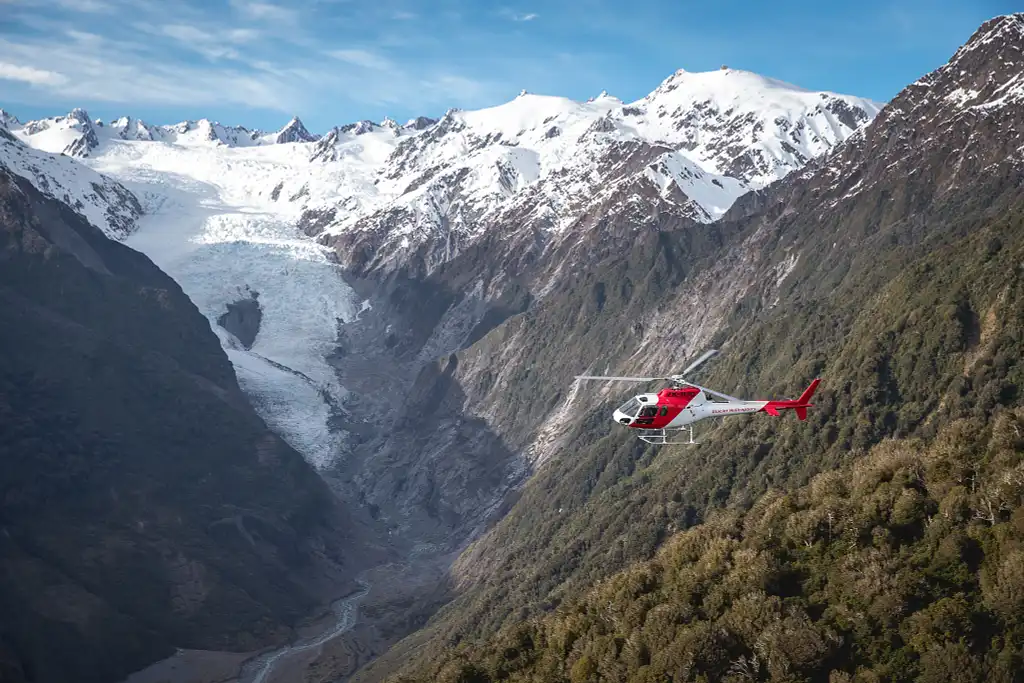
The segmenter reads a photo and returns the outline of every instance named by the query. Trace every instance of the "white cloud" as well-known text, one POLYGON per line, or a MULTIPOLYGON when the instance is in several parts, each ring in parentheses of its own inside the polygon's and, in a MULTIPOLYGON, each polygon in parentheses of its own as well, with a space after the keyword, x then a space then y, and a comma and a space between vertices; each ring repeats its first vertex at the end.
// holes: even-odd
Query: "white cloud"
MULTIPOLYGON (((69 103, 84 107, 119 104, 126 114, 147 106, 196 109, 263 109, 287 114, 307 110, 324 110, 338 105, 338 92, 348 105, 371 105, 399 112, 422 112, 451 107, 486 106, 511 90, 495 76, 477 79, 440 61, 406 60, 411 49, 400 33, 378 36, 372 46, 340 47, 316 27, 297 22, 280 25, 269 20, 278 9, 290 16, 290 10, 267 2, 228 0, 236 14, 233 21, 207 6, 187 5, 168 22, 153 0, 105 0, 120 7, 136 6, 139 11, 127 13, 130 22, 83 22, 77 16, 44 11, 25 15, 36 22, 32 35, 0 35, 0 79, 15 80, 27 85, 7 85, 5 98, 64 107, 69 103), (192 54, 201 54, 211 61, 198 64, 192 54), (387 75, 368 79, 368 74, 387 75)), ((71 0, 31 0, 53 4, 71 0)))
POLYGON ((232 6, 246 17, 251 19, 273 23, 277 22, 294 23, 297 19, 297 14, 291 9, 274 4, 255 0, 230 0, 232 6))
POLYGON ((23 67, 0 61, 0 77, 23 81, 49 90, 57 100, 78 100, 84 105, 94 102, 120 103, 127 105, 217 106, 228 105, 287 111, 306 102, 305 89, 291 77, 280 77, 235 69, 211 69, 168 60, 142 60, 119 44, 111 41, 94 49, 87 45, 53 41, 45 43, 21 44, 0 41, 0 57, 35 64, 39 67, 23 67), (55 68, 61 68, 64 73, 56 73, 55 68))
POLYGON ((538 18, 539 14, 531 12, 529 13, 522 13, 516 12, 508 8, 503 8, 498 13, 513 21, 520 22, 532 21, 538 18))
POLYGON ((172 39, 185 48, 203 55, 212 60, 223 59, 241 59, 242 55, 230 44, 239 45, 251 42, 261 35, 256 29, 238 28, 225 30, 219 29, 212 31, 190 24, 157 24, 138 22, 133 25, 137 30, 153 35, 165 36, 172 39))
POLYGON ((358 66, 370 69, 379 70, 387 70, 393 67, 387 59, 368 51, 360 49, 342 49, 329 51, 327 54, 336 59, 358 66))
POLYGON ((103 42, 103 37, 94 33, 86 32, 73 29, 68 29, 64 31, 68 37, 81 43, 93 45, 97 45, 103 42))
POLYGON ((57 3, 61 8, 85 13, 107 13, 111 12, 115 9, 110 3, 103 0, 57 0, 57 3))
POLYGON ((435 93, 440 101, 476 101, 493 98, 497 93, 494 84, 454 74, 443 73, 425 78, 421 83, 427 90, 435 93))
POLYGON ((238 44, 247 43, 253 41, 261 36, 261 32, 254 29, 242 28, 229 29, 225 34, 228 40, 238 44))
POLYGON ((33 85, 61 85, 67 81, 66 77, 57 72, 4 62, 0 62, 0 80, 7 80, 23 82, 33 85))
POLYGON ((199 42, 209 42, 213 40, 213 36, 209 33, 195 26, 179 24, 167 24, 161 26, 157 29, 160 33, 186 44, 193 44, 199 42))

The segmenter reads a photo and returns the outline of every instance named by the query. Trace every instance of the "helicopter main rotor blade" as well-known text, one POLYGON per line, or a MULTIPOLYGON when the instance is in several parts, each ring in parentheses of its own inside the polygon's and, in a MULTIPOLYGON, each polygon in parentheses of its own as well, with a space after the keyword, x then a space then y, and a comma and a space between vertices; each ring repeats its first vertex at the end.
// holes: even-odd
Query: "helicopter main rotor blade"
POLYGON ((744 402, 744 399, 734 397, 691 383, 692 382, 683 381, 683 383, 703 391, 706 393, 710 394, 735 402, 744 402))
POLYGON ((719 351, 715 349, 710 349, 703 354, 694 361, 685 369, 680 373, 680 377, 686 375, 694 370, 713 356, 719 353, 719 351))
POLYGON ((630 381, 639 382, 643 382, 667 379, 663 377, 632 377, 610 376, 576 376, 575 379, 596 380, 630 381))

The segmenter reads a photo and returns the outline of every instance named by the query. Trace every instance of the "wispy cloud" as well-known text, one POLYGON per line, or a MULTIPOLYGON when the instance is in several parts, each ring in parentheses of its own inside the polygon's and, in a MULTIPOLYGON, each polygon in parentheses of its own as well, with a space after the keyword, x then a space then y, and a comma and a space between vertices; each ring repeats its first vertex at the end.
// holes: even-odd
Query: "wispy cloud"
POLYGON ((504 13, 463 4, 465 0, 442 0, 433 8, 403 0, 364 4, 350 0, 178 0, 171 14, 164 0, 19 0, 3 19, 11 21, 0 35, 0 76, 4 81, 0 96, 9 106, 24 102, 33 108, 83 106, 115 115, 162 111, 160 119, 205 117, 233 119, 252 115, 262 127, 278 113, 310 112, 302 115, 323 128, 352 119, 434 115, 452 107, 471 108, 496 104, 525 87, 540 91, 535 74, 551 79, 550 59, 540 50, 524 56, 514 43, 523 33, 512 22, 534 22, 538 15, 525 9, 504 13))
POLYGON ((521 12, 506 7, 499 10, 500 16, 516 22, 525 22, 537 19, 540 16, 534 12, 521 12))
POLYGON ((4 62, 0 62, 0 80, 16 81, 36 85, 46 85, 50 86, 61 85, 67 81, 66 77, 57 72, 4 62))
POLYGON ((94 33, 76 30, 74 29, 65 29, 65 35, 75 41, 84 44, 95 46, 101 44, 104 40, 102 36, 94 33))
POLYGON ((191 24, 176 23, 170 24, 158 24, 143 22, 137 22, 132 25, 139 31, 147 34, 169 38, 176 42, 182 48, 202 55, 210 60, 231 59, 238 59, 242 56, 237 47, 255 40, 261 35, 260 31, 251 28, 215 29, 210 30, 191 24))
POLYGON ((136 105, 207 105, 228 104, 284 111, 289 110, 288 102, 300 102, 303 98, 302 89, 286 77, 268 77, 255 71, 232 68, 215 69, 168 60, 142 59, 137 45, 110 40, 98 44, 80 43, 69 44, 62 40, 42 39, 18 44, 0 42, 0 54, 11 61, 0 63, 0 77, 18 80, 47 88, 55 98, 83 103, 100 102, 136 105), (33 67, 17 66, 32 62, 33 67))
POLYGON ((113 12, 115 8, 111 3, 104 0, 56 0, 56 4, 63 9, 86 13, 106 13, 113 12))
POLYGON ((328 51, 328 55, 334 58, 347 63, 369 69, 380 70, 388 70, 393 68, 393 64, 385 58, 377 54, 361 49, 340 49, 328 51))
POLYGON ((272 3, 255 0, 231 0, 231 5, 244 16, 250 19, 268 22, 278 22, 293 23, 297 21, 298 15, 295 10, 272 3))

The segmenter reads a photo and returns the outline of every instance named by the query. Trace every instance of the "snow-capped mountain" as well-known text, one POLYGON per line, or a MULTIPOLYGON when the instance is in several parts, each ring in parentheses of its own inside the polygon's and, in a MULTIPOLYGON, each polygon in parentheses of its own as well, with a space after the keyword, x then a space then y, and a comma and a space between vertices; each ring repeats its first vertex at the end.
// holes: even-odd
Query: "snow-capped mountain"
POLYGON ((99 145, 101 140, 113 139, 132 141, 162 142, 186 145, 211 144, 230 147, 252 146, 301 142, 315 142, 319 137, 310 133, 296 116, 278 131, 270 133, 238 126, 229 126, 207 119, 184 121, 171 125, 151 125, 142 120, 125 116, 106 123, 101 120, 90 120, 88 113, 77 107, 67 115, 32 121, 23 125, 13 116, 3 111, 0 121, 32 147, 53 153, 61 153, 80 158, 88 157, 99 145))
MULTIPOLYGON (((627 104, 605 93, 586 102, 523 92, 509 103, 478 111, 449 110, 441 120, 398 142, 383 166, 375 170, 372 194, 342 196, 332 205, 307 205, 308 228, 328 242, 340 241, 339 256, 373 254, 359 267, 380 268, 432 240, 441 249, 425 266, 429 269, 481 235, 496 232, 533 232, 557 238, 599 206, 602 211, 633 210, 630 198, 655 194, 689 220, 711 222, 722 216, 739 196, 777 180, 838 145, 875 117, 882 106, 870 100, 824 92, 811 92, 748 72, 727 69, 704 73, 677 72, 646 98, 627 104)), ((303 196, 306 179, 285 181, 281 197, 303 196)), ((316 159, 339 159, 342 154, 320 152, 316 159)), ((358 143, 338 136, 342 149, 358 143)))
POLYGON ((114 173, 127 167, 179 173, 221 189, 222 194, 260 203, 328 244, 338 243, 343 261, 369 269, 399 267, 413 252, 427 250, 424 266, 429 270, 484 234, 532 231, 558 239, 592 210, 625 210, 633 197, 652 194, 690 221, 711 222, 722 216, 739 196, 774 182, 847 139, 877 114, 881 105, 866 99, 826 92, 812 92, 749 72, 726 69, 703 73, 676 72, 643 99, 628 104, 606 93, 585 102, 524 92, 506 104, 474 111, 449 110, 440 120, 419 117, 406 123, 361 121, 333 128, 321 137, 311 134, 297 117, 275 133, 227 126, 206 119, 156 126, 127 116, 103 125, 78 109, 65 116, 19 124, 14 118, 6 127, 31 147, 81 158, 98 170, 114 173))
POLYGON ((274 137, 274 142, 280 144, 298 142, 312 142, 317 141, 318 137, 310 133, 298 117, 293 117, 274 137))
POLYGON ((2 109, 0 109, 0 127, 8 128, 12 126, 20 126, 20 121, 13 115, 2 109))
POLYGON ((136 196, 121 184, 66 156, 56 155, 27 146, 5 128, 0 126, 0 168, 4 168, 29 180, 42 193, 64 202, 113 239, 122 239, 135 230, 137 220, 142 214, 142 208, 136 196))
POLYGON ((31 139, 30 146, 40 150, 53 153, 63 153, 69 156, 85 158, 100 144, 93 123, 83 109, 76 108, 66 115, 32 121, 19 126, 15 119, 7 124, 8 129, 18 133, 25 140, 31 139))

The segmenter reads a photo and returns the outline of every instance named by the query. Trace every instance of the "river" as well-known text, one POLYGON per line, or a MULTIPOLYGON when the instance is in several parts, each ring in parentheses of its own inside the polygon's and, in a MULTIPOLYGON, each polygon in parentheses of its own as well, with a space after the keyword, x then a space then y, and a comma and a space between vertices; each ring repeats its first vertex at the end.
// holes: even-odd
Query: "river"
POLYGON ((330 605, 336 621, 328 630, 314 637, 300 640, 290 645, 257 656, 244 663, 238 678, 238 683, 266 683, 275 666, 287 658, 320 646, 352 629, 357 622, 358 604, 368 594, 370 584, 360 580, 361 590, 335 602, 330 605))

